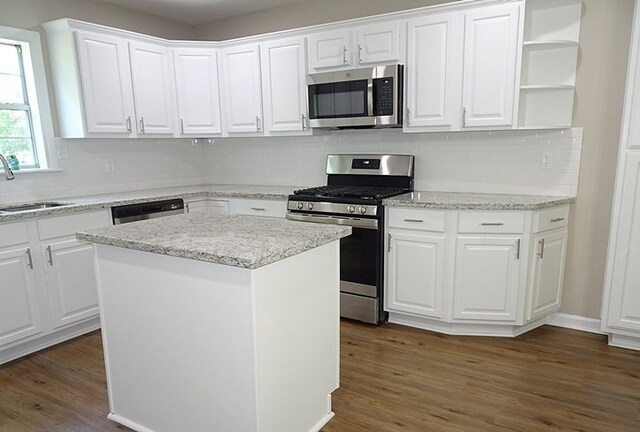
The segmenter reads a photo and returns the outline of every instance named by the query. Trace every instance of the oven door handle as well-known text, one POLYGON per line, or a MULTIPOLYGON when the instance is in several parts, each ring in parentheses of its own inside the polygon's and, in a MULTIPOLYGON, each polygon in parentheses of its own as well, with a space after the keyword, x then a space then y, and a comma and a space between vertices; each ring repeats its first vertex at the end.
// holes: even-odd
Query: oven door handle
POLYGON ((331 216, 324 216, 304 214, 294 213, 288 213, 286 216, 287 219, 297 221, 318 223, 349 226, 356 228, 370 229, 377 230, 378 228, 378 219, 365 219, 331 216))

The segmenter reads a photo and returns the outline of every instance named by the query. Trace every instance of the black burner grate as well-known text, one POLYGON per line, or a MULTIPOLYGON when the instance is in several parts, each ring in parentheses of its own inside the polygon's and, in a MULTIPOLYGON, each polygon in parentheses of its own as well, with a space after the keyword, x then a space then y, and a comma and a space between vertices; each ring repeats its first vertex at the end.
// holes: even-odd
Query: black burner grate
POLYGON ((372 200, 381 199, 401 194, 407 192, 404 188, 382 187, 343 186, 337 185, 328 185, 293 191, 295 195, 305 196, 311 196, 333 198, 343 198, 366 199, 372 200))

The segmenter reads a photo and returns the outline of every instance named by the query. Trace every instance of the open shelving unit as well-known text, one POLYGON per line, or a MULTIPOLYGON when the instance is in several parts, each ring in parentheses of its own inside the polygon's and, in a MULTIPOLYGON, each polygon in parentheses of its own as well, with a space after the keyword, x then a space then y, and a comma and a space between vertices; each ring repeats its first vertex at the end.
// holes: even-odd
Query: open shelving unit
POLYGON ((581 0, 530 0, 526 1, 524 35, 519 103, 518 128, 529 129, 570 127, 572 118, 576 73, 579 49, 579 39, 582 4, 581 0))

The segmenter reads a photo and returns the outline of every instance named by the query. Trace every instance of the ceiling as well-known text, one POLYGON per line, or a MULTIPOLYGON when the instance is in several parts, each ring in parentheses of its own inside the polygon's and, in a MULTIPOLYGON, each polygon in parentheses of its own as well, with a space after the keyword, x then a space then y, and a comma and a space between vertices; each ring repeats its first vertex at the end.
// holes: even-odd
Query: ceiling
POLYGON ((307 0, 101 0, 101 1, 123 6, 128 8, 171 19, 193 25, 204 23, 219 19, 253 12, 278 6, 302 2, 307 0))

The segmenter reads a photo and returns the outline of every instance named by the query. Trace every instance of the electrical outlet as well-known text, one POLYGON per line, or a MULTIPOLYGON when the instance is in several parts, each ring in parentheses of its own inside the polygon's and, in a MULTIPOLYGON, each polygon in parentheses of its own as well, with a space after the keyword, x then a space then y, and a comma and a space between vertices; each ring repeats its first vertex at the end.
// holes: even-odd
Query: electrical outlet
POLYGON ((541 168, 543 169, 547 169, 551 168, 552 162, 552 154, 549 152, 547 152, 542 154, 541 163, 541 168))
POLYGON ((106 161, 105 159, 105 169, 107 173, 110 173, 114 171, 114 165, 112 160, 107 159, 106 161))

